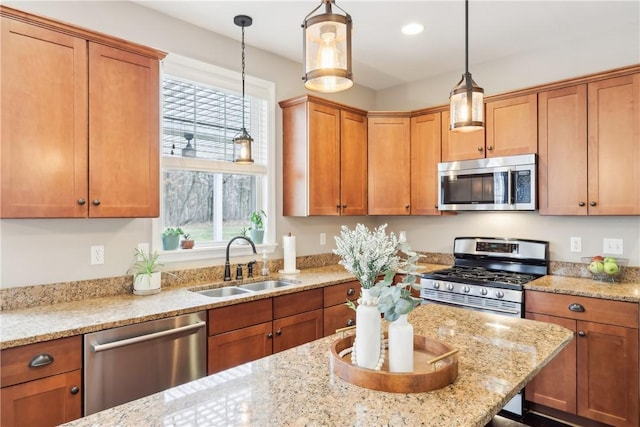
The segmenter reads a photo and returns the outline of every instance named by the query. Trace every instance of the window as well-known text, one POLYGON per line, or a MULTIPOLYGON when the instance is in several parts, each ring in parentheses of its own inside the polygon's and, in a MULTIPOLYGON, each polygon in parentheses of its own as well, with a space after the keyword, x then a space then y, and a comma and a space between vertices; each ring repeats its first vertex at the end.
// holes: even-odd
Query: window
POLYGON ((154 222, 154 248, 162 249, 161 236, 163 229, 178 226, 196 242, 194 249, 165 252, 163 261, 216 257, 222 254, 230 238, 243 233, 250 225, 249 219, 252 212, 263 210, 267 215, 265 222, 265 245, 271 252, 276 232, 269 223, 270 212, 274 212, 274 148, 274 117, 275 93, 274 84, 245 76, 244 125, 254 140, 252 148, 253 165, 242 165, 232 162, 237 156, 233 139, 239 132, 243 123, 242 111, 241 74, 171 54, 164 62, 162 82, 161 209, 160 219, 154 222))

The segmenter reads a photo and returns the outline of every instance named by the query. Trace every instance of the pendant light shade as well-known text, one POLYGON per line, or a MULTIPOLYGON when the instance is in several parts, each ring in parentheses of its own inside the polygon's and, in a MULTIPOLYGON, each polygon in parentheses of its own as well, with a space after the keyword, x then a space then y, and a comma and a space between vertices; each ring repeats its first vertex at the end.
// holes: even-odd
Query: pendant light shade
POLYGON ((351 43, 352 21, 351 16, 335 4, 334 0, 322 0, 321 4, 306 16, 302 25, 303 31, 303 80, 307 89, 318 92, 331 93, 345 90, 353 87, 351 52, 351 43), (341 10, 345 15, 333 13, 332 5, 341 10), (315 14, 324 5, 324 13, 315 14))
POLYGON ((474 82, 468 69, 468 0, 465 0, 465 72, 462 76, 462 78, 452 90, 450 94, 450 130, 460 132, 470 132, 482 129, 484 125, 483 120, 483 112, 484 108, 483 101, 484 90, 474 82))
POLYGON ((245 27, 252 25, 252 18, 245 15, 239 15, 234 17, 234 23, 242 28, 242 110, 242 127, 239 133, 233 138, 233 142, 237 149, 237 156, 234 161, 235 163, 244 164, 251 164, 255 161, 252 159, 251 146, 253 139, 247 131, 245 127, 245 27))

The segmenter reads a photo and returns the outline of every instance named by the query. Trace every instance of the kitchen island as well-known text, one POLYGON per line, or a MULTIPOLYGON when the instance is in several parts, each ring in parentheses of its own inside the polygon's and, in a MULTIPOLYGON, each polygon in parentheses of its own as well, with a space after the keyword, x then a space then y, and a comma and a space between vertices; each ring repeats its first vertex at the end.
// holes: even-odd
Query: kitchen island
POLYGON ((353 385, 335 375, 331 365, 331 344, 340 336, 334 335, 252 362, 65 424, 69 426, 158 426, 162 425, 209 426, 221 425, 282 426, 354 425, 365 426, 389 425, 426 426, 483 426, 554 357, 569 343, 573 336, 572 331, 556 325, 436 305, 422 305, 408 315, 416 334, 432 337, 459 350, 459 373, 454 384, 432 392, 404 394, 375 391, 353 385))

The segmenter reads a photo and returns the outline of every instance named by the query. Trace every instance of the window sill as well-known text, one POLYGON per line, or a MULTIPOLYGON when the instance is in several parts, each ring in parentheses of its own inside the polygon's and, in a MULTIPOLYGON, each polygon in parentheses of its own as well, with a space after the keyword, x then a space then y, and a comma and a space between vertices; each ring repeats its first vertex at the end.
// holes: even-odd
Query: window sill
MULTIPOLYGON (((216 246, 198 247, 197 245, 191 249, 180 249, 165 251, 158 251, 159 255, 159 262, 164 264, 193 261, 208 260, 221 260, 220 264, 223 264, 226 256, 226 246, 216 246)), ((264 250, 268 254, 274 253, 277 243, 265 243, 256 245, 257 255, 252 253, 251 245, 247 244, 242 244, 238 242, 234 242, 229 248, 229 256, 232 257, 256 255, 258 259, 264 250)))

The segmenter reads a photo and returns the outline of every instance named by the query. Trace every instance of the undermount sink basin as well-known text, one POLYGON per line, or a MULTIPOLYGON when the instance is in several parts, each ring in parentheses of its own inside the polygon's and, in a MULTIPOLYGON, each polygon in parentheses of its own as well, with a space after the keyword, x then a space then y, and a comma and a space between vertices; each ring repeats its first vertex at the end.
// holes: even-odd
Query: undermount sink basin
POLYGON ((292 282, 288 282, 279 280, 266 280, 268 281, 263 281, 245 284, 238 286, 245 290, 256 291, 260 291, 264 290, 273 289, 293 284, 292 282))
POLYGON ((245 294, 250 293, 250 291, 234 286, 225 287, 200 291, 196 291, 196 292, 206 296, 217 298, 227 297, 241 294, 245 294))

